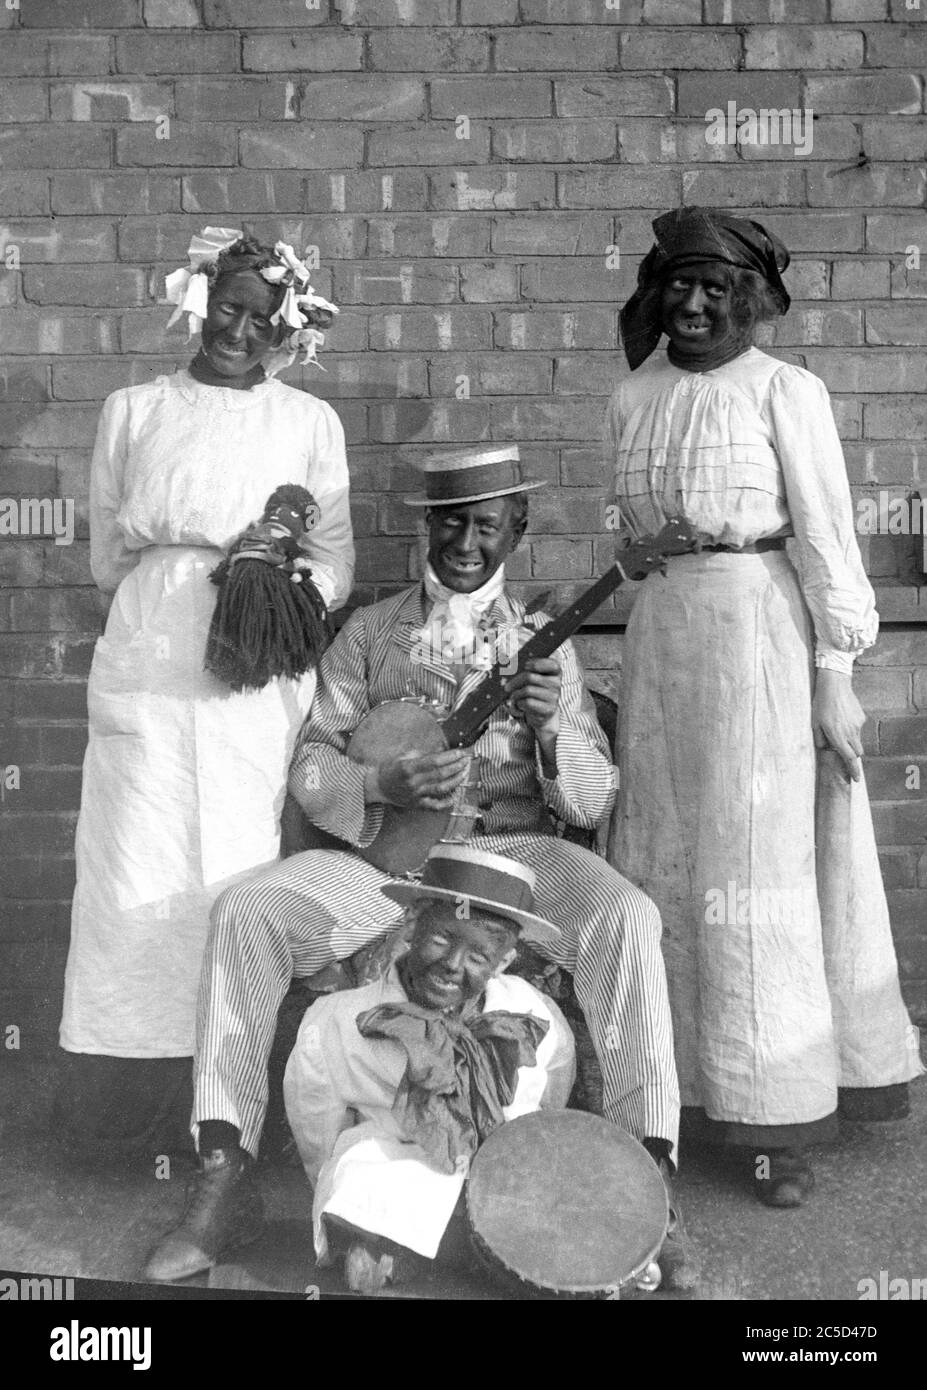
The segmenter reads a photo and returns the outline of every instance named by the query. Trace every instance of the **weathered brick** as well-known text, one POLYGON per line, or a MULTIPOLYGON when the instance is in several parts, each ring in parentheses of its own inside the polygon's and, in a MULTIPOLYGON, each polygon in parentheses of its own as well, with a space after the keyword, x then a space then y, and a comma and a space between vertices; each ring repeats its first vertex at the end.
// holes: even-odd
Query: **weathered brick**
POLYGON ((413 37, 406 30, 388 31, 374 31, 368 38, 370 65, 374 71, 428 73, 452 72, 459 73, 487 71, 489 64, 490 47, 488 35, 465 30, 420 30, 413 37))
POLYGON ((300 31, 306 26, 328 23, 330 9, 328 0, 316 0, 314 7, 307 6, 304 0, 276 0, 269 6, 265 0, 203 0, 203 23, 210 28, 267 28, 278 27, 300 31))
POLYGON ((4 537, 4 543, 0 548, 0 583, 5 588, 34 586, 42 583, 44 557, 41 542, 22 540, 15 540, 4 537))
POLYGON ((328 169, 360 166, 363 156, 363 133, 357 129, 339 126, 334 129, 324 123, 311 126, 294 124, 242 131, 240 138, 240 163, 246 167, 271 168, 328 169))
POLYGON ((244 36, 242 66, 244 72, 283 71, 290 72, 311 71, 325 72, 358 70, 362 67, 363 39, 357 35, 318 33, 311 31, 305 34, 244 36))
POLYGON ((83 266, 56 266, 27 268, 24 275, 25 296, 31 303, 53 305, 81 305, 92 307, 118 306, 124 304, 138 305, 146 302, 148 295, 145 271, 121 265, 87 265, 83 266))
POLYGON ((846 210, 838 214, 822 213, 785 213, 771 212, 763 218, 764 225, 781 237, 792 253, 805 252, 860 251, 864 249, 863 232, 863 218, 846 210))
POLYGON ((455 401, 407 401, 371 405, 369 413, 369 437, 372 442, 403 443, 413 438, 422 442, 479 442, 489 438, 490 411, 488 404, 480 401, 455 401))
POLYGON ((549 357, 522 352, 506 353, 472 354, 466 356, 443 354, 428 361, 428 377, 430 393, 433 397, 447 397, 456 395, 461 378, 465 378, 470 395, 486 396, 509 395, 548 395, 552 385, 552 365, 549 357))
POLYGON ((428 176, 428 206, 434 210, 473 211, 546 208, 555 205, 556 178, 550 170, 542 168, 499 170, 495 168, 483 168, 472 172, 458 169, 428 176))
POLYGON ((37 169, 95 168, 111 165, 112 136, 108 130, 96 128, 62 127, 55 125, 36 124, 20 130, 0 130, 0 162, 5 169, 37 169))
POLYGON ((890 298, 890 281, 891 263, 886 260, 870 258, 862 259, 836 260, 833 265, 831 285, 831 291, 833 299, 890 298))
POLYGON ((491 405, 493 437, 501 439, 587 441, 601 436, 602 402, 585 400, 553 401, 544 400, 523 402, 497 401, 491 405))
POLYGON ((787 316, 764 326, 764 331, 769 335, 768 340, 777 347, 801 347, 861 344, 863 340, 862 325, 862 314, 860 310, 827 306, 807 308, 793 304, 787 316))
MULTIPOLYGON (((706 113, 715 110, 727 111, 729 102, 734 102, 738 107, 756 112, 762 109, 800 109, 801 78, 798 73, 726 72, 722 75, 695 71, 679 73, 677 87, 678 112, 680 116, 706 117, 706 113)), ((841 82, 849 79, 833 79, 841 82)))
POLYGON ((558 205, 562 208, 635 208, 645 207, 660 208, 672 207, 679 204, 679 177, 676 172, 664 169, 643 169, 636 166, 604 169, 586 172, 564 172, 557 176, 558 205))
MULTIPOLYGON (((76 516, 75 533, 76 539, 71 545, 59 546, 52 542, 45 542, 45 565, 43 579, 45 584, 69 587, 76 585, 88 586, 94 583, 90 567, 89 528, 84 528, 80 523, 80 518, 76 516)), ((82 708, 81 717, 86 712, 82 708)))
POLYGON ((21 8, 21 23, 24 28, 44 28, 61 29, 86 28, 94 29, 127 28, 140 25, 141 17, 140 0, 29 0, 21 8))
POLYGON ((111 222, 93 219, 69 218, 63 221, 19 222, 8 224, 0 238, 0 246, 13 243, 19 246, 23 265, 40 262, 83 262, 115 259, 115 228, 111 222))
POLYGON ((86 687, 82 681, 76 680, 36 681, 23 680, 13 682, 14 712, 16 718, 28 720, 71 720, 84 721, 87 716, 87 704, 86 687))
POLYGON ((688 71, 695 69, 724 70, 739 67, 742 51, 742 41, 739 34, 690 29, 654 30, 642 29, 637 31, 623 31, 620 41, 620 62, 622 69, 642 68, 664 70, 682 69, 688 71))
MULTIPOLYGON (((33 362, 25 362, 15 357, 9 360, 0 361, 0 398, 7 401, 43 401, 49 399, 47 367, 43 363, 33 362)), ((4 467, 2 474, 6 472, 4 467)))
POLYGON ((453 257, 480 255, 490 250, 490 220, 476 215, 454 215, 446 217, 410 216, 393 217, 378 215, 367 219, 368 250, 371 256, 393 256, 399 253, 416 257, 446 256, 453 257))
POLYGON ((210 80, 199 77, 178 81, 174 88, 174 109, 181 122, 219 121, 254 122, 262 113, 262 101, 271 85, 280 98, 281 119, 285 103, 284 82, 269 84, 267 79, 237 76, 210 80))
POLYGON ((591 75, 584 79, 565 79, 554 83, 556 114, 563 117, 641 115, 663 115, 673 111, 673 83, 669 78, 646 76, 614 77, 591 75))
POLYGON ((617 365, 614 353, 576 353, 566 357, 559 357, 555 360, 554 383, 555 396, 594 395, 608 397, 617 385, 617 365))
MULTIPOLYGON (((293 108, 297 119, 385 121, 416 120, 425 113, 425 85, 420 79, 409 77, 384 77, 366 74, 357 78, 305 76, 297 82, 293 108)), ((281 83, 277 89, 280 119, 283 115, 284 93, 281 83)), ((261 112, 266 117, 268 113, 266 101, 261 112)))
POLYGON ((885 20, 888 15, 888 0, 831 0, 831 19, 837 22, 850 22, 864 20, 885 20))
POLYGON ((915 671, 913 678, 913 701, 916 709, 927 712, 927 667, 923 667, 915 671))
MULTIPOLYGON (((880 402, 868 402, 865 406, 865 437, 872 439, 923 439, 927 423, 927 401, 915 397, 903 398, 880 402)), ((927 328, 921 327, 921 334, 927 333, 927 328)))
POLYGON ((50 856, 25 858, 12 856, 5 868, 5 894, 12 899, 29 899, 37 896, 66 898, 73 892, 75 877, 73 859, 55 858, 50 856))
POLYGON ((335 301, 344 304, 380 304, 453 303, 458 297, 457 268, 442 262, 432 263, 425 261, 401 263, 395 262, 380 263, 368 260, 360 264, 337 264, 335 271, 333 291, 335 301))
POLYGON ((497 347, 517 349, 559 349, 617 347, 617 309, 596 306, 564 311, 544 310, 530 310, 523 312, 498 311, 495 316, 494 340, 497 347))
POLYGON ((118 35, 116 41, 116 70, 123 73, 168 73, 172 74, 234 72, 239 69, 239 43, 236 35, 219 33, 213 34, 198 33, 176 34, 142 34, 118 35))
MULTIPOLYGON (((519 21, 519 0, 461 0, 460 24, 465 25, 482 25, 487 24, 496 27, 503 25, 514 24, 519 21)), ((522 18, 530 23, 529 16, 523 13, 522 18)), ((589 4, 594 4, 597 0, 584 0, 589 4)), ((522 1, 523 12, 526 0, 522 1)), ((560 9, 564 6, 557 1, 560 9)), ((535 0, 527 0, 530 5, 535 0)))
POLYGON ((436 311, 399 309, 371 314, 369 325, 369 342, 372 350, 416 350, 488 348, 491 344, 491 317, 486 310, 469 307, 458 307, 436 311))
POLYGON ((4 439, 25 448, 50 449, 61 447, 89 446, 94 440, 98 413, 95 409, 61 405, 46 405, 38 413, 31 403, 23 405, 6 405, 0 408, 4 439))
MULTIPOLYGON (((163 357, 154 361, 121 358, 86 362, 64 362, 53 365, 53 398, 60 401, 103 400, 112 392, 123 387, 153 380, 156 376, 173 372, 178 364, 176 359, 163 357)), ((84 582, 92 582, 88 577, 84 582)))
POLYGON ((433 80, 430 85, 431 107, 432 116, 454 118, 461 114, 468 115, 473 123, 493 117, 512 117, 549 116, 551 112, 551 84, 545 78, 500 76, 476 78, 441 78, 433 80))
POLYGON ((152 173, 125 172, 114 173, 59 173, 53 177, 51 187, 51 208, 56 214, 107 213, 121 213, 128 209, 141 214, 161 213, 180 210, 180 182, 178 178, 152 173))
POLYGON ((927 118, 910 116, 902 120, 896 118, 884 120, 875 119, 862 121, 862 145, 869 158, 875 160, 890 160, 917 161, 927 159, 927 118))
POLYGON ((592 574, 592 547, 588 540, 560 537, 549 540, 531 540, 530 545, 532 574, 543 579, 559 579, 586 578, 592 574))
POLYGON ((911 675, 909 671, 862 668, 856 671, 854 678, 854 691, 866 711, 897 710, 910 710, 912 706, 911 675))
POLYGON ((334 174, 307 174, 303 182, 306 210, 362 212, 422 211, 427 203, 427 176, 420 170, 403 169, 386 173, 381 171, 347 171, 334 174))
MULTIPOLYGON (((30 768, 22 779, 21 789, 17 794, 17 806, 23 811, 35 811, 54 807, 65 811, 78 809, 80 801, 81 775, 78 769, 48 769, 30 768)), ((86 706, 86 687, 82 681, 77 684, 86 706)), ((42 685, 53 689, 63 683, 47 681, 42 685)))
POLYGON ((518 267, 508 262, 494 262, 470 263, 461 267, 460 288, 461 299, 466 303, 500 303, 519 300, 519 283, 518 267))
POLYGON ((176 28, 189 27, 196 28, 201 23, 197 0, 143 0, 143 9, 145 26, 151 28, 176 28))
POLYGON ((52 83, 50 89, 51 115, 54 121, 140 121, 153 122, 159 117, 173 112, 173 84, 169 82, 132 83, 123 81, 92 82, 82 80, 68 83, 52 83))
POLYGON ((90 354, 117 350, 115 326, 111 318, 93 314, 78 316, 20 308, 11 311, 0 310, 0 341, 6 354, 90 354))
POLYGON ((523 272, 523 295, 528 301, 562 303, 576 301, 615 303, 619 300, 619 285, 618 270, 609 268, 604 255, 594 258, 575 257, 567 264, 549 260, 526 266, 523 272))
POLYGON ((864 41, 862 32, 829 28, 816 29, 806 25, 790 30, 781 25, 771 28, 748 29, 745 38, 745 65, 747 69, 770 69, 781 70, 795 68, 800 70, 836 68, 857 69, 863 66, 864 41))
POLYGON ((492 150, 494 157, 509 161, 527 161, 533 163, 579 163, 614 159, 617 154, 617 127, 615 122, 601 120, 581 121, 559 120, 555 121, 531 121, 516 126, 508 123, 492 128, 492 150))
MULTIPOLYGON (((638 24, 642 18, 643 0, 620 0, 619 8, 607 8, 602 0, 521 0, 520 11, 522 23, 526 25, 595 24, 638 24)), ((484 21, 495 24, 495 20, 484 21)))
POLYGON ((808 368, 823 379, 830 390, 866 393, 927 391, 927 356, 917 357, 911 354, 879 353, 870 349, 860 354, 838 349, 828 350, 812 350, 804 354, 808 368))
POLYGON ((537 255, 564 256, 588 254, 595 252, 604 255, 605 248, 613 242, 613 223, 609 216, 598 213, 575 214, 559 213, 538 213, 540 214, 508 215, 492 219, 491 248, 494 253, 502 255, 537 255))
POLYGON ((49 180, 30 171, 22 173, 8 173, 0 176, 0 216, 20 216, 41 215, 49 210, 49 180))
POLYGON ((814 110, 834 113, 846 112, 905 115, 921 112, 922 79, 912 74, 894 73, 890 75, 845 75, 838 77, 807 77, 805 87, 805 100, 814 110))
POLYGON ((866 307, 866 341, 875 344, 927 344, 927 321, 920 306, 913 304, 894 304, 866 307))
POLYGON ((798 120, 791 116, 791 130, 781 122, 776 129, 792 136, 792 143, 751 143, 738 145, 739 156, 746 161, 791 160, 798 158, 807 170, 824 160, 840 161, 844 165, 856 162, 860 157, 862 145, 856 122, 846 118, 814 116, 809 126, 810 112, 808 117, 800 113, 798 120))
POLYGON ((793 260, 786 273, 785 280, 791 296, 795 300, 824 298, 828 298, 828 263, 822 260, 805 260, 793 260))
POLYGON ((790 165, 767 170, 759 181, 754 170, 748 167, 728 165, 686 171, 682 173, 683 202, 710 206, 743 207, 752 204, 758 207, 801 205, 805 203, 805 170, 800 166, 790 165))
POLYGON ((487 125, 472 124, 467 138, 457 138, 455 122, 436 121, 425 124, 387 126, 371 132, 368 139, 367 164, 376 167, 392 167, 421 164, 438 165, 485 164, 489 159, 490 131, 487 125))
MULTIPOLYGON (((318 373, 313 379, 311 393, 327 400, 410 397, 421 397, 427 395, 427 364, 423 357, 390 353, 349 355, 344 353, 333 353, 326 348, 326 361, 328 369, 324 375, 318 373)), ((354 497, 352 489, 352 516, 354 512, 354 497)))
POLYGON ((52 37, 47 42, 47 70, 51 76, 68 76, 85 75, 101 78, 112 71, 114 39, 109 36, 73 35, 66 37, 52 37))
POLYGON ((48 93, 45 83, 27 81, 15 81, 4 84, 0 91, 0 122, 48 121, 48 93))
POLYGON ((341 23, 345 25, 360 25, 365 27, 403 25, 415 26, 456 24, 456 0, 341 0, 339 7, 341 23))
MULTIPOLYGON (((917 887, 917 851, 910 849, 880 849, 879 858, 884 886, 887 889, 917 887)), ((875 764, 867 764, 866 775, 870 790, 872 785, 872 770, 875 764)))
POLYGON ((905 22, 922 21, 927 17, 923 8, 923 0, 889 0, 889 17, 893 20, 905 22))
POLYGON ((733 24, 740 25, 771 22, 783 24, 825 23, 829 17, 827 11, 827 0, 705 0, 704 23, 709 24, 733 24))
MULTIPOLYGON (((116 163, 125 166, 210 166, 235 165, 237 158, 237 132, 234 126, 187 124, 171 120, 168 138, 159 138, 157 125, 128 127, 116 131, 116 163)), ((249 137, 246 133, 242 138, 243 145, 249 137)))
POLYGON ((927 172, 922 168, 892 164, 870 165, 863 168, 851 170, 827 169, 820 166, 807 170, 808 202, 810 206, 922 206, 927 185, 927 172))
POLYGON ((243 214, 274 208, 279 212, 301 211, 312 206, 307 199, 305 180, 297 174, 262 172, 200 172, 186 176, 181 180, 182 204, 184 211, 198 213, 228 213, 243 214))
POLYGON ((866 55, 866 68, 898 68, 905 70, 918 69, 922 71, 927 67, 927 26, 920 24, 876 26, 867 33, 866 55))
POLYGON ((618 67, 618 35, 599 28, 559 26, 550 30, 526 28, 500 33, 496 38, 495 61, 497 70, 519 72, 537 70, 556 72, 570 71, 611 70, 618 67))
MULTIPOLYGON (((911 442, 897 441, 887 442, 883 441, 876 444, 868 442, 857 445, 847 444, 844 451, 850 483, 919 484, 924 461, 916 444, 911 442)), ((892 608, 893 616, 917 617, 916 613, 900 615, 896 608, 892 608)), ((917 594, 914 590, 914 610, 917 608, 917 594)), ((883 611, 883 619, 887 619, 889 614, 883 611)), ((882 612, 882 599, 878 605, 882 612)))
POLYGON ((0 46, 0 75, 9 75, 15 77, 42 75, 46 72, 46 46, 42 40, 34 36, 13 34, 5 36, 0 46))

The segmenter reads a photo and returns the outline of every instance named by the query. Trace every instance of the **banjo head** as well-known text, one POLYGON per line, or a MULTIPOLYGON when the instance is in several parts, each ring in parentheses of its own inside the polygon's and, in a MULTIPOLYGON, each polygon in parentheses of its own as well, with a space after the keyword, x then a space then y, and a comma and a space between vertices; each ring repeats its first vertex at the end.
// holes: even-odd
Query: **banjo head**
POLYGON ((503 1124, 491 1134, 472 1160, 466 1191, 467 1212, 474 1244, 489 1272, 524 1295, 575 1298, 609 1298, 638 1278, 663 1245, 668 1219, 666 1190, 658 1168, 642 1145, 607 1120, 575 1110, 536 1112, 503 1124))

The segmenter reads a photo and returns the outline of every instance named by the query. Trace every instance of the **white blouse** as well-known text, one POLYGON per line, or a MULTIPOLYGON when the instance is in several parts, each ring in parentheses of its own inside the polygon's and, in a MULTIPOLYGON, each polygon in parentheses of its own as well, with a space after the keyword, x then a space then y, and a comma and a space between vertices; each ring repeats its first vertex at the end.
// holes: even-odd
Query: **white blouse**
POLYGON ((286 482, 307 487, 319 503, 322 518, 309 537, 313 579, 330 610, 346 602, 353 582, 354 551, 349 506, 349 482, 342 425, 331 405, 271 378, 247 390, 205 385, 183 371, 114 392, 103 405, 92 464, 90 498, 91 570, 99 587, 110 593, 135 566, 143 549, 152 546, 226 547, 251 523, 260 519, 270 492, 286 482))
POLYGON ((675 367, 664 354, 637 370, 616 389, 607 408, 606 429, 607 456, 616 469, 616 490, 623 528, 636 538, 659 530, 668 518, 682 516, 696 529, 703 543, 740 547, 768 537, 795 537, 789 548, 816 631, 816 665, 848 671, 854 655, 874 644, 879 626, 873 592, 864 570, 855 533, 851 498, 844 460, 826 388, 814 374, 751 348, 729 363, 701 374, 675 367))

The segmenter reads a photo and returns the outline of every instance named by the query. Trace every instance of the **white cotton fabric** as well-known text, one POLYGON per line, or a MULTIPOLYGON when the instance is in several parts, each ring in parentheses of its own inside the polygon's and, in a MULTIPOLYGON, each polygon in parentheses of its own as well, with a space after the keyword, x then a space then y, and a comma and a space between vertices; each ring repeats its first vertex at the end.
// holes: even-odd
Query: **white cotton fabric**
MULTIPOLYGON (((391 1110, 406 1064, 406 1052, 394 1039, 364 1038, 355 1026, 358 1015, 382 1004, 407 1000, 394 966, 383 979, 364 987, 323 997, 307 1011, 287 1066, 284 1087, 287 1115, 308 1176, 315 1188, 313 1210, 315 1249, 320 1261, 327 1259, 328 1245, 323 1217, 327 1213, 413 1250, 427 1258, 434 1258, 465 1181, 466 1173, 446 1174, 434 1168, 421 1146, 404 1139, 391 1110)), ((531 1013, 550 1025, 537 1049, 535 1066, 519 1068, 514 1099, 503 1111, 506 1121, 542 1108, 565 1108, 575 1077, 575 1051, 572 1033, 557 1005, 524 980, 503 974, 487 981, 484 1012, 531 1013)))
POLYGON ((629 623, 623 659, 618 757, 622 784, 610 835, 609 860, 653 898, 661 912, 682 1105, 702 1106, 713 1119, 752 1125, 784 1125, 817 1120, 835 1111, 838 1087, 882 1087, 919 1075, 918 1035, 904 1009, 865 783, 852 786, 851 864, 847 919, 833 940, 823 939, 817 896, 814 827, 815 757, 811 723, 814 643, 846 653, 872 644, 878 620, 855 542, 845 469, 825 389, 815 377, 753 351, 705 376, 686 374, 666 363, 642 369, 618 389, 608 412, 619 503, 634 527, 653 530, 666 516, 683 514, 708 541, 736 545, 795 531, 795 550, 742 555, 711 553, 678 557, 643 582, 629 623))
POLYGON ((204 386, 185 372, 114 393, 104 404, 93 457, 91 483, 91 564, 99 587, 116 591, 104 634, 97 643, 88 686, 89 733, 76 844, 77 877, 60 1044, 67 1050, 130 1057, 184 1056, 193 1052, 195 997, 211 904, 222 887, 276 860, 288 765, 299 728, 311 705, 316 676, 273 681, 260 692, 234 693, 203 668, 206 642, 217 591, 208 578, 228 544, 262 513, 269 493, 284 482, 307 486, 321 505, 322 520, 310 537, 313 577, 330 607, 343 605, 352 585, 353 551, 343 430, 328 404, 272 380, 248 390, 204 386))

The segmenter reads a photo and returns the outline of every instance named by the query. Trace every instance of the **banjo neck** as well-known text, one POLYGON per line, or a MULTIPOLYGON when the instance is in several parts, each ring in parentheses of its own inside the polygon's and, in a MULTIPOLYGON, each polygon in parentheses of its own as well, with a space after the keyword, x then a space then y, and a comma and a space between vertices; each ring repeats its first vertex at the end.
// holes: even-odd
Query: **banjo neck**
POLYGON ((657 536, 636 542, 620 553, 620 559, 558 616, 548 621, 520 648, 516 673, 498 661, 473 691, 441 724, 449 748, 466 747, 475 742, 490 716, 506 699, 506 684, 513 674, 520 673, 529 660, 548 656, 558 649, 605 600, 616 589, 627 579, 639 579, 664 564, 666 556, 685 553, 698 547, 697 537, 686 521, 677 518, 669 520, 657 536))

